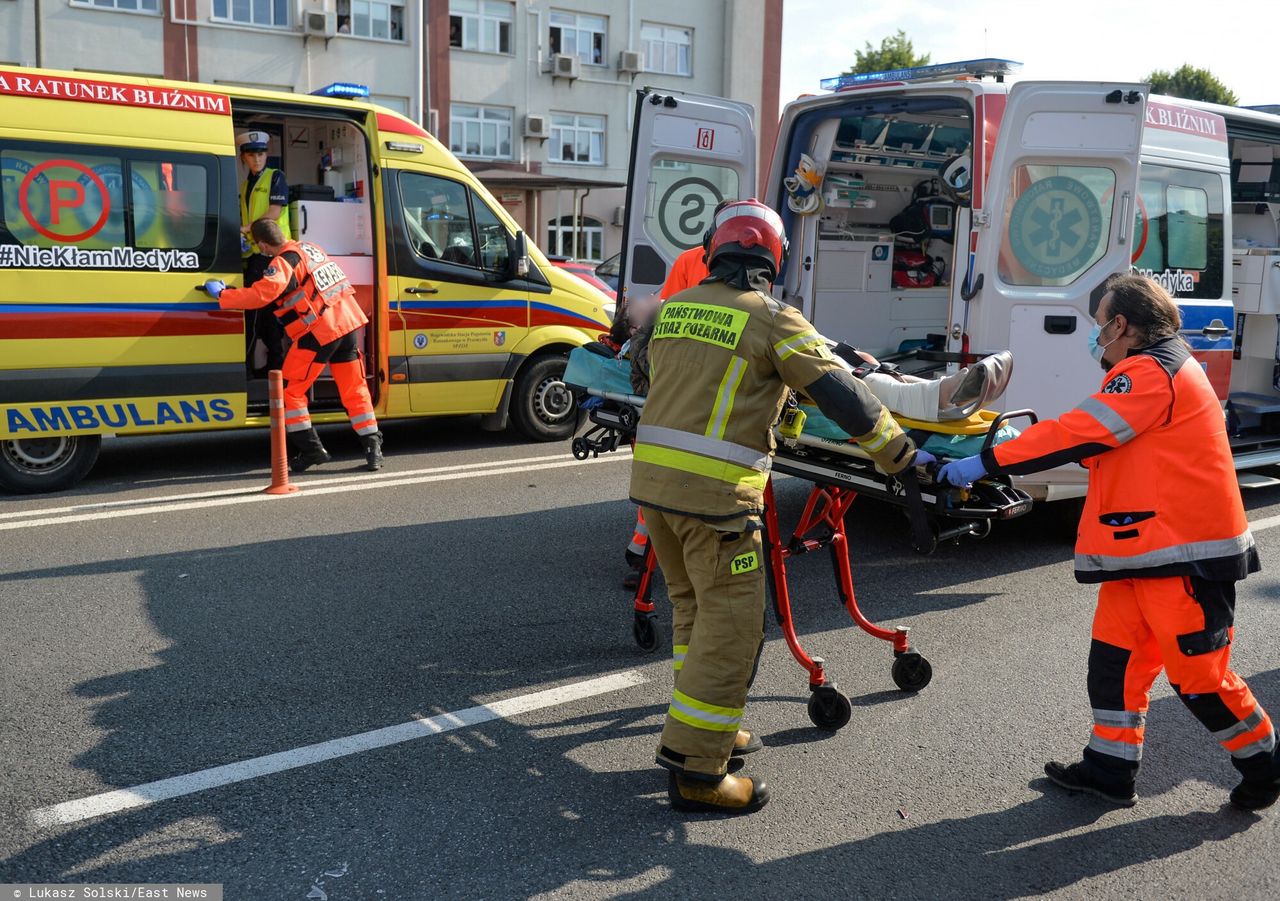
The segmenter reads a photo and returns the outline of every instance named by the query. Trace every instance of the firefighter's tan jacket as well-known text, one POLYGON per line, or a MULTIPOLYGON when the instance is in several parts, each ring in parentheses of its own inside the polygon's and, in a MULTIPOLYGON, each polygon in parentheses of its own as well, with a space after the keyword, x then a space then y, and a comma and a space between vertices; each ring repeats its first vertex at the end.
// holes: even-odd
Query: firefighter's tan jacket
MULTIPOLYGON (((832 357, 824 341, 800 312, 760 291, 742 291, 718 281, 703 283, 673 296, 658 311, 649 344, 649 372, 651 385, 636 436, 630 495, 636 504, 716 522, 760 512, 774 445, 772 427, 780 415, 788 386, 801 391, 829 372, 845 368, 832 357)), ((903 432, 885 408, 859 381, 851 397, 875 426, 855 439, 877 462, 903 432)))

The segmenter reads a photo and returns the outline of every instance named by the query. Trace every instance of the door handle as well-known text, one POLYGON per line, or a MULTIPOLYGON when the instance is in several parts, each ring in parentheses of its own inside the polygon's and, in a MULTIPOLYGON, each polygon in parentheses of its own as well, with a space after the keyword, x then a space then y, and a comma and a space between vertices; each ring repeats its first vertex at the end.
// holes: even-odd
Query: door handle
POLYGON ((430 287, 415 287, 411 286, 404 289, 405 293, 413 295, 435 294, 440 292, 438 288, 430 287))
POLYGON ((1056 316, 1050 315, 1044 317, 1044 329, 1047 333, 1055 335, 1065 335, 1072 334, 1076 331, 1077 323, 1077 317, 1073 315, 1064 315, 1056 316))
POLYGON ((1217 320, 1215 322, 1208 325, 1201 329, 1201 334, 1206 337, 1215 338, 1220 338, 1225 337, 1230 334, 1230 329, 1217 320))

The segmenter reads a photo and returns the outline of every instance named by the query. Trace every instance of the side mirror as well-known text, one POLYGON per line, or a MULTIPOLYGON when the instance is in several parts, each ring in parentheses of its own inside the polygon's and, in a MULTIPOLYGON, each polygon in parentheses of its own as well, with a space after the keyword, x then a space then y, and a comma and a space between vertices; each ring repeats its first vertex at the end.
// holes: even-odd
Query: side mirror
POLYGON ((518 231, 513 239, 509 265, 509 269, 514 277, 526 277, 530 270, 530 261, 528 256, 527 239, 526 234, 522 231, 518 231))

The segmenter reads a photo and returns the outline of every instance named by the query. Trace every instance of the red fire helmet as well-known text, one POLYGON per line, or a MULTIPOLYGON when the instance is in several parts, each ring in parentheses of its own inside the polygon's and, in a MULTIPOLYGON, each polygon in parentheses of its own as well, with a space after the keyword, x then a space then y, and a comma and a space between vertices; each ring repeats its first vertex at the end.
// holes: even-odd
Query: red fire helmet
POLYGON ((786 256, 788 244, 781 217, 772 209, 754 198, 729 204, 716 213, 707 258, 708 267, 712 265, 718 256, 724 254, 757 258, 767 263, 771 269, 771 279, 777 274, 786 256))

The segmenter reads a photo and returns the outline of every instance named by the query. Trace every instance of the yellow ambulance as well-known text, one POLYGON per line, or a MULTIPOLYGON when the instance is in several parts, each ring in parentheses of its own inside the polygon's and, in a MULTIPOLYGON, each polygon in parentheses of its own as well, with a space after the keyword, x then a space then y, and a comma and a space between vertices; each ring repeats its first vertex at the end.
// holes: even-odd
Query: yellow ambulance
MULTIPOLYGON (((361 338, 368 382, 380 419, 479 413, 487 429, 511 425, 532 440, 563 440, 576 427, 576 408, 561 379, 568 351, 608 330, 612 301, 585 283, 551 265, 483 186, 437 139, 403 116, 360 100, 358 86, 335 85, 321 97, 157 80, 0 66, 0 488, 23 493, 63 489, 83 478, 97 458, 101 437, 268 425, 266 369, 250 316, 222 309, 198 287, 210 277, 241 285, 240 170, 233 136, 248 129, 269 134, 268 165, 283 170, 290 189, 293 236, 322 246, 345 270, 370 321, 361 338)), ((313 389, 312 419, 319 422, 346 420, 334 386, 326 376, 313 389)))

